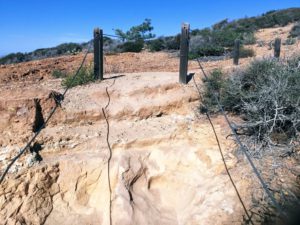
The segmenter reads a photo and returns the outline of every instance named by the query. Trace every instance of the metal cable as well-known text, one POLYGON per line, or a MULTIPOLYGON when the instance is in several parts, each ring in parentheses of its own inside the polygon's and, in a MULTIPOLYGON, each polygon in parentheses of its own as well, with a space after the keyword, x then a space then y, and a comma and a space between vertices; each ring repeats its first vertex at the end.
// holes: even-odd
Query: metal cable
MULTIPOLYGON (((48 117, 45 121, 43 125, 37 130, 34 135, 25 146, 12 160, 8 165, 5 170, 0 179, 0 184, 2 183, 9 170, 11 167, 25 151, 29 148, 32 143, 40 133, 42 130, 47 124, 52 117, 55 112, 60 105, 61 104, 58 104, 62 102, 67 92, 70 88, 70 86, 66 88, 59 103, 57 103, 56 104, 54 108, 51 111, 48 117)), ((72 84, 78 75, 85 61, 90 48, 89 48, 86 53, 79 67, 76 72, 71 81, 72 84)))
POLYGON ((103 36, 111 37, 116 38, 123 38, 121 36, 108 34, 103 34, 103 36))
MULTIPOLYGON (((108 101, 105 107, 104 106, 105 111, 107 109, 109 105, 111 100, 110 96, 108 92, 108 87, 106 87, 106 92, 108 99, 108 101)), ((115 83, 115 78, 113 82, 109 87, 112 87, 115 83)))
MULTIPOLYGON (((217 142, 220 154, 226 171, 229 178, 234 188, 240 202, 245 212, 249 222, 253 225, 253 223, 244 203, 234 182, 230 173, 224 157, 224 156, 220 143, 219 139, 214 126, 211 119, 209 114, 207 110, 205 113, 208 120, 211 126, 214 133, 215 138, 217 142)), ((200 89, 197 84, 193 75, 193 81, 197 90, 199 95, 200 101, 202 100, 202 97, 200 89)), ((201 103, 206 109, 206 106, 201 102, 201 103)))
MULTIPOLYGON (((275 198, 269 190, 269 189, 265 182, 261 176, 259 172, 255 166, 250 156, 247 151, 249 151, 248 147, 247 147, 244 145, 242 143, 240 139, 227 116, 224 110, 219 101, 218 97, 214 94, 213 94, 221 113, 224 117, 234 136, 236 141, 245 155, 251 166, 254 172, 261 184, 263 188, 274 205, 279 213, 282 214, 282 210, 280 206, 277 202, 275 198)), ((197 57, 197 61, 207 81, 208 76, 206 74, 198 58, 197 57)))
POLYGON ((135 40, 129 40, 125 38, 118 35, 104 34, 103 35, 103 36, 108 37, 117 38, 122 40, 122 42, 129 42, 133 43, 137 41, 135 40))
POLYGON ((101 109, 106 122, 107 128, 106 140, 109 151, 109 157, 107 161, 107 171, 109 190, 110 193, 109 198, 109 209, 110 225, 112 224, 112 192, 110 174, 110 163, 112 156, 112 151, 109 140, 110 129, 109 120, 108 122, 108 117, 105 112, 107 109, 109 105, 111 100, 108 90, 108 88, 113 86, 115 83, 115 78, 113 82, 109 87, 106 87, 106 92, 108 99, 108 101, 105 107, 101 109))
POLYGON ((110 195, 109 196, 109 213, 110 221, 110 225, 112 224, 112 191, 110 179, 110 163, 112 156, 112 152, 111 147, 109 141, 109 124, 108 119, 106 115, 105 110, 106 109, 102 108, 102 112, 106 121, 107 127, 107 131, 106 140, 109 151, 109 156, 107 164, 108 170, 107 168, 108 174, 108 182, 110 195))

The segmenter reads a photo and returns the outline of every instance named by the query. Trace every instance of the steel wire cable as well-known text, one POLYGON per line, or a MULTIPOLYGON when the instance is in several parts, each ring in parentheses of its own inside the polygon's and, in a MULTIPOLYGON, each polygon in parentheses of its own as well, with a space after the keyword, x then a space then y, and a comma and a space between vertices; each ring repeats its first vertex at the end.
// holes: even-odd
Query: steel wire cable
MULTIPOLYGON (((211 126, 216 140, 221 157, 227 174, 230 180, 232 185, 234 188, 240 202, 245 212, 249 222, 253 225, 253 223, 247 209, 236 186, 230 173, 221 147, 219 139, 217 134, 213 123, 207 110, 205 113, 205 114, 211 126)), ((197 84, 193 75, 193 81, 196 88, 197 89, 201 104, 205 109, 206 107, 202 102, 202 95, 200 89, 197 84)))
POLYGON ((122 38, 122 37, 118 35, 104 34, 103 35, 103 36, 117 38, 122 38))
POLYGON ((109 213, 110 225, 112 224, 112 192, 110 174, 110 164, 112 156, 112 151, 111 146, 109 140, 110 130, 110 126, 106 112, 105 112, 110 104, 111 100, 111 98, 108 91, 108 88, 113 86, 115 83, 115 78, 113 82, 109 87, 106 87, 106 92, 108 99, 106 106, 103 109, 102 107, 102 112, 106 122, 107 127, 106 140, 107 145, 109 150, 109 156, 107 162, 107 172, 109 191, 109 213))
MULTIPOLYGON (((260 182, 263 188, 267 194, 273 204, 276 208, 279 214, 283 215, 282 210, 280 206, 277 202, 275 198, 269 190, 269 189, 259 172, 247 151, 249 151, 249 148, 243 144, 242 143, 234 128, 231 123, 222 106, 216 94, 213 94, 214 97, 217 103, 219 109, 221 113, 225 119, 232 132, 232 133, 234 136, 236 141, 240 147, 240 148, 245 155, 252 168, 252 169, 260 182)), ((209 83, 208 77, 205 72, 198 58, 197 57, 197 61, 202 72, 205 77, 207 83, 208 81, 209 83)))

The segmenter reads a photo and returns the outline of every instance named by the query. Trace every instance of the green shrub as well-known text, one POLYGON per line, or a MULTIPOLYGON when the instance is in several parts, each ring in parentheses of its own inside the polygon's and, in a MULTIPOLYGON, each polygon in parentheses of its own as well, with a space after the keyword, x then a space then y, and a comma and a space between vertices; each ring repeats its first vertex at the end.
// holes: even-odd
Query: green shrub
POLYGON ((205 56, 220 56, 224 54, 226 49, 220 46, 216 46, 208 45, 207 46, 199 47, 198 48, 194 50, 189 53, 189 58, 192 59, 193 59, 205 56))
POLYGON ((300 55, 295 55, 287 59, 287 63, 290 68, 295 68, 300 69, 300 55))
MULTIPOLYGON (((300 20, 300 8, 290 8, 292 9, 280 10, 274 10, 260 16, 240 19, 229 22, 228 19, 223 20, 213 25, 212 28, 207 28, 200 30, 196 29, 191 32, 191 43, 195 37, 199 37, 199 44, 192 47, 190 57, 193 58, 199 55, 218 55, 222 54, 222 48, 227 48, 232 49, 234 45, 234 41, 237 39, 240 39, 244 45, 256 44, 256 39, 254 33, 257 30, 263 28, 288 25, 288 23, 300 20), (199 49, 197 54, 196 48, 199 49)), ((255 54, 250 50, 242 50, 241 57, 247 57, 252 56, 255 54)), ((294 29, 293 35, 297 35, 297 25, 294 29)))
POLYGON ((149 50, 153 52, 157 51, 168 50, 179 50, 180 48, 180 36, 179 34, 175 36, 163 37, 147 41, 147 46, 146 46, 149 50))
POLYGON ((217 105, 214 97, 217 96, 221 104, 226 111, 233 112, 241 115, 244 120, 243 124, 238 126, 239 131, 255 137, 260 141, 271 143, 275 142, 288 143, 292 138, 296 138, 300 131, 300 73, 299 62, 300 56, 296 56, 286 61, 281 61, 277 59, 266 59, 252 62, 248 68, 237 71, 226 79, 220 71, 213 71, 209 79, 205 84, 203 92, 204 99, 203 102, 210 108, 215 109, 217 105))
POLYGON ((251 32, 258 30, 258 29, 267 28, 278 26, 284 26, 292 22, 299 21, 300 19, 300 8, 288 8, 290 9, 278 10, 273 10, 261 15, 262 16, 251 17, 247 17, 242 19, 234 20, 230 22, 227 21, 229 20, 224 20, 212 26, 216 30, 228 29, 232 29, 240 33, 251 32))
POLYGON ((83 66, 80 70, 76 77, 69 75, 65 77, 62 81, 62 85, 66 87, 74 87, 80 85, 86 84, 90 82, 95 81, 94 75, 93 66, 89 65, 91 66, 83 66))
POLYGON ((56 48, 57 54, 60 55, 64 54, 69 53, 81 52, 82 50, 82 46, 80 44, 72 43, 63 43, 65 44, 58 45, 56 48))
POLYGON ((291 8, 289 9, 274 11, 261 15, 263 16, 257 17, 254 21, 255 26, 256 24, 257 29, 262 28, 266 28, 278 26, 284 26, 291 22, 298 21, 300 20, 300 9, 298 8, 291 8))
POLYGON ((67 73, 64 72, 60 70, 55 70, 52 72, 52 76, 55 78, 63 78, 67 77, 67 73))
POLYGON ((284 45, 294 45, 296 43, 296 39, 294 38, 287 38, 283 44, 284 45))
POLYGON ((155 52, 164 50, 166 47, 165 48, 165 43, 163 38, 157 38, 159 39, 155 39, 147 42, 147 47, 150 51, 155 52))
POLYGON ((215 111, 217 110, 217 102, 215 97, 216 95, 218 99, 219 98, 221 94, 221 91, 224 89, 225 81, 224 75, 220 69, 216 69, 212 71, 210 75, 207 79, 203 79, 204 84, 205 82, 203 96, 203 101, 204 105, 210 109, 210 110, 215 111))
POLYGON ((141 40, 139 41, 126 42, 123 44, 119 45, 119 48, 121 52, 141 52, 144 46, 144 42, 141 40))
POLYGON ((226 81, 225 89, 223 90, 222 101, 224 107, 229 111, 235 112, 239 112, 239 113, 243 111, 243 101, 247 101, 251 99, 251 93, 255 93, 257 85, 255 83, 263 84, 267 79, 269 79, 272 74, 277 67, 276 61, 272 60, 264 60, 260 61, 253 61, 247 69, 238 71, 234 74, 228 79, 226 81))
POLYGON ((193 52, 192 53, 196 52, 198 48, 208 44, 210 42, 206 40, 206 38, 201 35, 197 35, 195 36, 191 36, 189 43, 189 52, 193 52))
POLYGON ((179 34, 175 36, 165 37, 164 39, 165 45, 167 50, 179 50, 180 48, 180 34, 179 34))
POLYGON ((291 30, 290 33, 289 37, 296 38, 296 37, 300 37, 300 22, 299 22, 295 24, 291 30))
POLYGON ((228 22, 228 20, 223 20, 217 24, 213 25, 213 29, 216 30, 232 30, 237 32, 241 34, 246 33, 252 33, 258 29, 267 28, 278 26, 284 26, 292 22, 299 21, 300 19, 300 8, 289 8, 291 9, 277 10, 273 10, 261 15, 261 16, 246 18, 235 20, 228 22))
POLYGON ((211 35, 211 43, 209 44, 225 47, 230 47, 234 46, 234 41, 237 39, 241 39, 242 33, 239 33, 237 30, 233 29, 225 29, 221 30, 217 30, 212 32, 211 35))
POLYGON ((254 33, 252 32, 247 32, 249 33, 244 33, 242 39, 242 43, 245 45, 252 45, 256 43, 256 39, 254 33))
POLYGON ((209 40, 211 37, 212 29, 210 28, 205 28, 200 30, 198 29, 192 30, 191 34, 192 38, 194 36, 201 36, 204 40, 209 41, 209 40))
POLYGON ((76 54, 77 52, 81 52, 83 48, 81 47, 85 44, 67 43, 66 43, 50 48, 46 48, 38 49, 32 52, 28 53, 16 53, 10 54, 4 57, 0 58, 0 64, 7 64, 25 62, 49 57, 53 57, 62 55, 67 54, 76 54))
POLYGON ((13 53, 5 56, 1 58, 0 59, 0 64, 5 64, 18 63, 22 62, 29 61, 28 56, 25 52, 25 54, 23 53, 17 52, 19 53, 13 53))

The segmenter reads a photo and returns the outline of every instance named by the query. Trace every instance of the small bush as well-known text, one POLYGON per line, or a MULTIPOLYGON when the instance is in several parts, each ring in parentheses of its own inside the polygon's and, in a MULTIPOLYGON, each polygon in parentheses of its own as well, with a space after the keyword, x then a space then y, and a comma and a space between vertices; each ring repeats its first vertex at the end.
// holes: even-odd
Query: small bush
POLYGON ((50 48, 46 48, 38 49, 32 52, 26 53, 16 53, 10 54, 1 58, 0 59, 0 64, 5 64, 18 63, 41 59, 45 58, 58 56, 66 54, 75 54, 82 51, 83 47, 81 47, 85 44, 68 43, 66 43, 50 48))
POLYGON ((189 57, 191 59, 192 59, 205 56, 220 56, 224 54, 226 49, 220 46, 216 46, 208 45, 206 46, 200 47, 195 50, 190 52, 189 57))
POLYGON ((224 75, 221 70, 217 69, 213 70, 207 80, 205 79, 202 81, 205 83, 203 95, 203 102, 206 107, 213 111, 217 111, 217 102, 215 96, 216 94, 217 98, 219 98, 222 90, 223 90, 225 84, 225 80, 224 75))
POLYGON ((0 59, 0 64, 5 64, 18 63, 22 62, 29 61, 28 54, 24 53, 17 52, 19 53, 13 53, 5 56, 1 58, 0 59))
POLYGON ((144 42, 142 40, 140 41, 125 42, 124 44, 119 45, 119 48, 121 52, 137 52, 135 53, 141 52, 144 46, 144 42))
POLYGON ((165 43, 163 38, 157 38, 159 39, 155 39, 147 42, 147 47, 151 52, 155 52, 164 50, 166 47, 165 48, 165 43))
POLYGON ((90 82, 95 81, 93 69, 94 68, 90 65, 91 66, 83 66, 80 70, 76 77, 73 76, 75 75, 69 76, 71 75, 66 76, 64 80, 63 78, 62 84, 63 86, 68 87, 74 87, 80 85, 86 84, 90 82))
POLYGON ((292 45, 296 44, 296 38, 288 38, 284 41, 286 42, 283 42, 283 45, 292 45))
POLYGON ((175 36, 163 37, 161 37, 156 39, 147 41, 147 47, 151 52, 166 50, 179 50, 180 48, 180 36, 179 34, 175 36))
POLYGON ((164 39, 165 45, 167 50, 179 50, 180 48, 180 34, 177 34, 179 35, 169 37, 165 37, 164 39))
POLYGON ((296 37, 300 37, 300 22, 299 22, 295 24, 291 30, 290 33, 289 37, 296 38, 296 37))
POLYGON ((67 73, 64 72, 60 70, 55 70, 52 72, 52 76, 55 78, 63 78, 67 77, 67 73))
POLYGON ((241 39, 242 33, 239 32, 235 29, 224 29, 222 30, 216 30, 212 31, 211 35, 211 39, 210 44, 225 47, 233 47, 236 39, 241 39))
POLYGON ((292 45, 296 43, 296 39, 294 38, 287 38, 283 44, 284 45, 292 45))
POLYGON ((258 140, 267 143, 290 143, 292 138, 296 139, 300 131, 300 73, 299 62, 300 56, 296 56, 286 61, 279 61, 276 59, 266 59, 252 62, 248 68, 240 70, 236 72, 226 79, 220 71, 213 71, 209 79, 209 82, 205 82, 204 93, 203 91, 204 102, 207 106, 216 107, 215 95, 217 96, 226 111, 237 113, 243 117, 244 123, 236 128, 241 132, 245 134, 252 135, 258 140))
POLYGON ((194 52, 200 47, 206 45, 208 41, 207 42, 206 38, 201 35, 197 35, 195 36, 191 36, 189 43, 189 50, 190 52, 194 52))
POLYGON ((254 33, 252 32, 247 32, 249 33, 244 33, 242 39, 242 43, 245 45, 252 45, 256 43, 256 39, 254 33))
POLYGON ((68 53, 72 53, 81 52, 82 50, 82 46, 80 44, 74 43, 63 43, 65 44, 58 45, 56 48, 57 54, 60 55, 68 53))

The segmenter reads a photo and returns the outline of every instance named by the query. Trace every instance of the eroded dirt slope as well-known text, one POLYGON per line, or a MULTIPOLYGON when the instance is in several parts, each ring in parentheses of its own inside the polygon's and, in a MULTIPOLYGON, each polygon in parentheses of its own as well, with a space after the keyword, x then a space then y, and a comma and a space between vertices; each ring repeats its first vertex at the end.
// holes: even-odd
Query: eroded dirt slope
MULTIPOLYGON (((110 95, 110 103, 107 110, 110 126, 110 134, 109 139, 113 153, 110 170, 112 189, 112 224, 200 224, 209 224, 217 218, 217 224, 238 224, 242 221, 243 211, 225 172, 212 131, 204 118, 197 118, 197 93, 192 84, 184 86, 177 83, 178 73, 137 73, 109 77, 105 81, 71 89, 61 107, 50 124, 41 134, 38 141, 42 146, 40 163, 31 164, 31 153, 27 153, 15 164, 9 177, 1 186, 0 193, 1 209, 0 217, 3 224, 16 224, 20 223, 33 224, 109 224, 109 193, 107 177, 107 168, 108 150, 106 140, 107 127, 101 110, 107 103, 106 86, 110 95)), ((50 81, 45 87, 31 85, 31 91, 26 92, 26 86, 22 90, 20 98, 5 96, 5 100, 11 104, 11 119, 3 130, 1 154, 2 159, 1 164, 2 168, 32 134, 31 127, 34 114, 32 107, 32 98, 39 96, 45 117, 54 104, 48 93, 50 89, 61 91, 59 81, 50 81)), ((215 118, 217 126, 230 168, 236 167, 237 159, 232 155, 233 143, 225 139, 226 127, 220 118, 215 118)), ((247 179, 243 179, 243 172, 233 169, 238 175, 237 183, 241 190, 247 190, 249 184, 247 179)))
MULTIPOLYGON (((0 187, 0 224, 48 224, 110 224, 110 203, 112 224, 242 224, 244 213, 240 203, 225 171, 214 135, 208 122, 204 117, 198 114, 198 96, 192 82, 186 86, 178 83, 178 59, 173 55, 162 53, 128 53, 106 57, 106 69, 108 73, 104 81, 73 88, 68 92, 62 105, 37 140, 35 149, 38 153, 27 152, 12 167, 8 176, 0 187), (108 101, 106 87, 110 97, 107 113, 109 122, 109 141, 112 151, 110 174, 112 197, 110 202, 107 161, 110 155, 106 140, 107 125, 102 112, 108 101), (40 162, 35 161, 34 154, 39 156, 40 162)), ((1 172, 33 134, 32 128, 35 118, 35 98, 39 101, 43 118, 47 116, 56 103, 51 96, 51 92, 63 93, 60 79, 52 79, 51 74, 54 69, 73 72, 82 58, 82 54, 75 56, 69 56, 0 67, 1 92, 0 101, 0 168, 1 172)), ((238 160, 234 154, 235 144, 226 136, 230 133, 221 116, 213 119, 228 165, 247 208, 251 209, 254 196, 259 199, 261 193, 251 172, 243 160, 238 160)), ((207 71, 221 66, 224 70, 234 70, 231 60, 202 63, 207 71)), ((258 58, 273 53, 267 46, 259 47, 254 44, 258 58)), ((190 62, 190 72, 197 72, 196 79, 200 84, 199 71, 196 62, 190 62)), ((295 45, 283 47, 283 52, 291 53, 290 49, 298 49, 298 41, 295 45)), ((282 28, 275 30, 265 29, 264 33, 272 36, 282 28)), ((252 59, 241 59, 241 66, 247 65, 252 59)), ((88 61, 92 62, 92 55, 88 55, 88 61)), ((261 34, 257 33, 258 38, 266 38, 261 34)))

